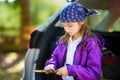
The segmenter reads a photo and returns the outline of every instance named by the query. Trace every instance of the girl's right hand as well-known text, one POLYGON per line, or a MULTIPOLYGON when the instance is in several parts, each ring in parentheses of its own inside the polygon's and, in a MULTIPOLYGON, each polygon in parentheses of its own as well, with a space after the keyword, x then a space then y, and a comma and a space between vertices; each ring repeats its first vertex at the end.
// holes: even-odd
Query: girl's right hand
POLYGON ((54 65, 50 64, 52 65, 45 66, 44 69, 45 70, 47 71, 44 73, 49 74, 50 70, 51 72, 55 70, 54 67, 54 65))
POLYGON ((46 66, 45 65, 44 70, 51 70, 49 69, 55 70, 54 67, 55 66, 51 64, 46 66))

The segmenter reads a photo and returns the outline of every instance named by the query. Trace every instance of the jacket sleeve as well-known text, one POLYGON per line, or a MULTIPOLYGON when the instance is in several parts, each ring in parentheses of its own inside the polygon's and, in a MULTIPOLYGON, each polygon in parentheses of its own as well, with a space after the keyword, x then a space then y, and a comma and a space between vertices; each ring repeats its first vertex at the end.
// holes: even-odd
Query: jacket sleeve
POLYGON ((54 69, 58 68, 57 67, 57 61, 58 63, 57 59, 58 55, 57 57, 57 53, 59 53, 59 46, 61 45, 57 45, 57 46, 53 52, 49 60, 47 62, 46 60, 45 66, 49 65, 53 65, 54 69))
POLYGON ((74 77, 78 79, 76 80, 100 80, 101 72, 101 66, 102 54, 101 49, 100 49, 98 44, 97 43, 93 38, 92 40, 88 41, 87 48, 86 47, 88 54, 87 59, 86 66, 76 65, 67 65, 67 68, 69 76, 73 76, 74 77))

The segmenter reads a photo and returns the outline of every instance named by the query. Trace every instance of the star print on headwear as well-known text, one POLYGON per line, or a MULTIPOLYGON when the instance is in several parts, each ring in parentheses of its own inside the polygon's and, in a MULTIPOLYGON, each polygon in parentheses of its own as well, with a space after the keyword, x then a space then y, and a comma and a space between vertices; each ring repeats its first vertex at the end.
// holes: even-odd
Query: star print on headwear
POLYGON ((87 8, 83 5, 77 2, 72 2, 72 3, 68 5, 64 8, 63 9, 60 14, 60 22, 79 22, 85 20, 86 17, 93 14, 99 14, 99 12, 95 10, 91 10, 87 8))

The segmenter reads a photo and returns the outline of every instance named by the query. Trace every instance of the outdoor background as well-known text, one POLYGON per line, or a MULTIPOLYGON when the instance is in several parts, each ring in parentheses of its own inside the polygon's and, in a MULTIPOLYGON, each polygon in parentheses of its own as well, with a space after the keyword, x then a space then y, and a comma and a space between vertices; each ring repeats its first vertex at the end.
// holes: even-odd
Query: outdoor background
MULTIPOLYGON (((20 80, 20 79, 22 76, 22 74, 24 66, 24 57, 26 53, 28 47, 30 35, 33 30, 38 27, 43 23, 52 15, 56 12, 60 10, 66 3, 66 0, 0 0, 0 80, 20 80)), ((92 28, 94 29, 96 25, 98 25, 101 20, 108 14, 108 11, 98 10, 102 13, 98 16, 92 16, 88 18, 87 19, 88 25, 92 28)), ((114 25, 114 27, 110 30, 113 31, 120 31, 120 29, 118 25, 120 25, 120 18, 114 25)))

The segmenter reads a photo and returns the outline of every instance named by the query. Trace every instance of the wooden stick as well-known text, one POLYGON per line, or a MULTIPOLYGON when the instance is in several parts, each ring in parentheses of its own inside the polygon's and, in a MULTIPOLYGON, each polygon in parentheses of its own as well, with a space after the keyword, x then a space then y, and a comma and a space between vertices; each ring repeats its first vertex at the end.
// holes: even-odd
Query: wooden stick
POLYGON ((36 72, 43 73, 47 71, 43 70, 33 70, 33 72, 36 72))
POLYGON ((57 73, 58 70, 33 70, 34 72, 43 73, 57 73))

